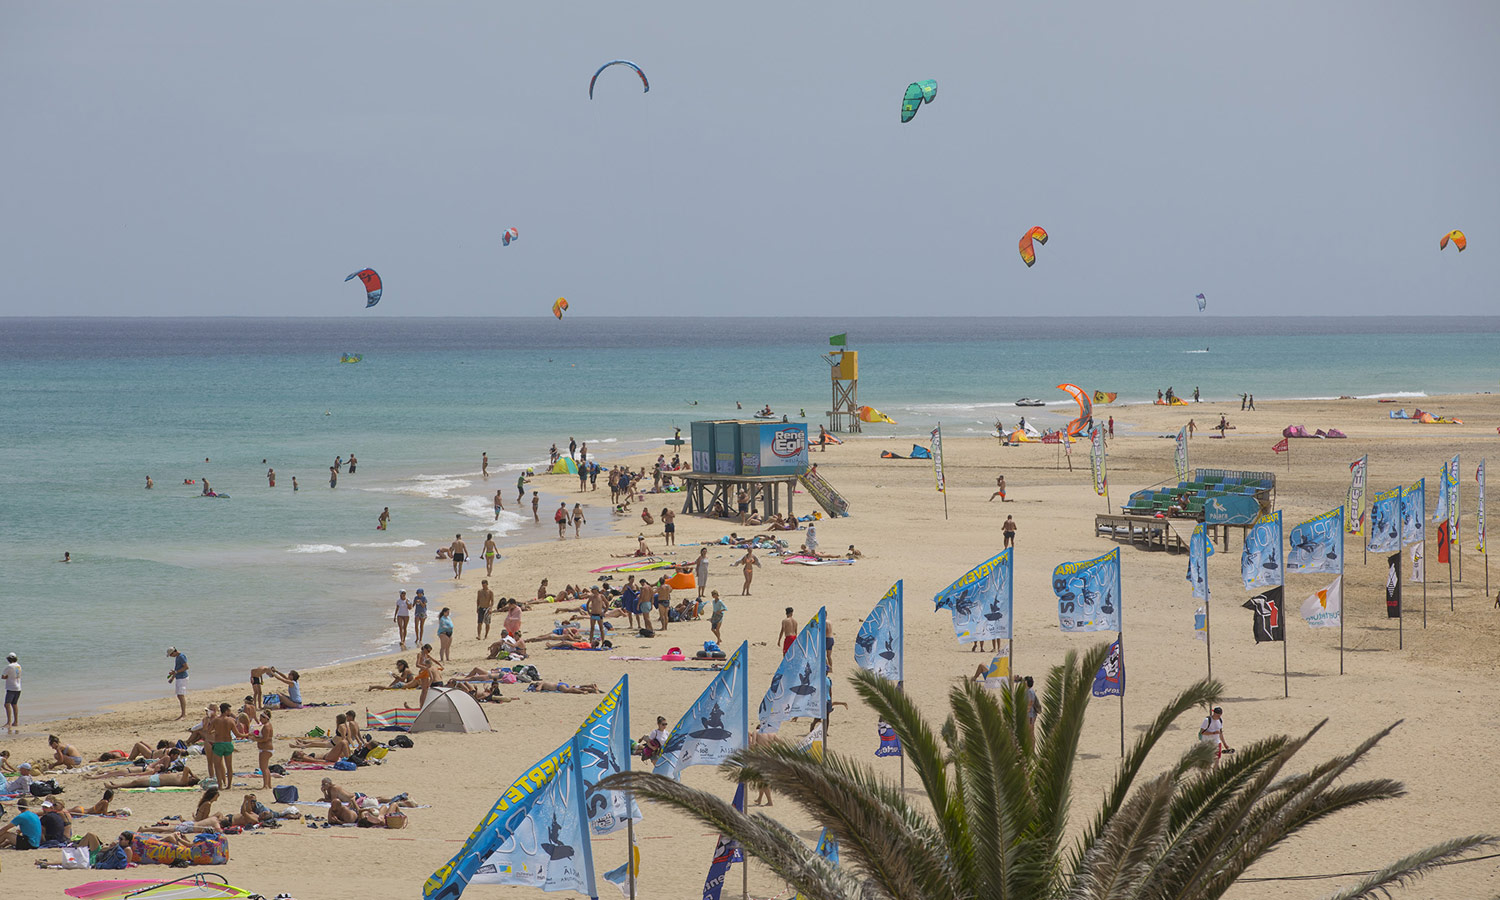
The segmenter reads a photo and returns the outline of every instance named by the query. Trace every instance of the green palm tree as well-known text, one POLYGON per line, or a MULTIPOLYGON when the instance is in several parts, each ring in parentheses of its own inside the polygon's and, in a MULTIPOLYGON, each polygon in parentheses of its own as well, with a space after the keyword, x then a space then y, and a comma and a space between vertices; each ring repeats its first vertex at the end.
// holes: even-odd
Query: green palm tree
MULTIPOLYGON (((1144 762, 1174 721, 1221 696, 1220 683, 1200 680, 1163 707, 1124 758, 1102 804, 1081 836, 1068 840, 1073 770, 1094 674, 1108 651, 1105 644, 1050 670, 1034 740, 1026 720, 1024 685, 996 696, 972 682, 950 690, 950 717, 938 735, 896 684, 862 671, 851 680, 864 702, 896 731, 929 801, 919 808, 866 765, 829 751, 821 761, 782 743, 741 751, 722 767, 725 777, 775 789, 801 806, 838 841, 842 867, 820 858, 795 833, 767 815, 742 813, 713 795, 646 772, 622 773, 600 783, 675 807, 739 841, 744 849, 812 900, 1049 900, 1056 897, 1083 900, 1194 900, 1220 897, 1253 864, 1294 833, 1338 811, 1403 795, 1403 785, 1387 778, 1343 783, 1341 777, 1399 723, 1386 728, 1350 751, 1294 775, 1284 771, 1321 725, 1299 738, 1276 737, 1250 744, 1213 766, 1212 747, 1198 743, 1160 774, 1142 776, 1144 762)), ((1419 850, 1333 896, 1343 900, 1376 896, 1476 847, 1496 843, 1496 836, 1474 834, 1419 850)))

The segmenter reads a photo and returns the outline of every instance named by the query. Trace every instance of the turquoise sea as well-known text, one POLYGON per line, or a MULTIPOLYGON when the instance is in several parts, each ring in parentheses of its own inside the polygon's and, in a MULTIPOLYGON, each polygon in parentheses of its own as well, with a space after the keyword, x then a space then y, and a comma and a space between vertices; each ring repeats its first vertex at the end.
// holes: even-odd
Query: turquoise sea
MULTIPOLYGON (((728 417, 764 404, 814 423, 830 401, 826 338, 841 331, 861 354, 860 398, 900 422, 866 432, 881 438, 922 435, 940 420, 949 434, 987 433, 998 416, 1014 425, 1017 397, 1039 397, 1052 405, 1027 415, 1040 426, 1065 422, 1073 404, 1053 386, 1063 381, 1120 393, 1120 402, 1150 401, 1161 387, 1217 399, 1249 391, 1264 399, 1492 391, 1500 378, 1500 318, 1136 318, 606 319, 573 316, 566 319, 0 319, 0 652, 18 652, 26 672, 23 713, 28 719, 165 694, 168 644, 189 653, 196 687, 243 680, 252 664, 304 667, 391 649, 389 610, 398 587, 441 589, 448 564, 433 561, 433 549, 460 531, 476 550, 488 530, 510 544, 550 530, 548 485, 542 484, 543 526, 509 513, 494 523, 490 497, 500 487, 513 511, 516 473, 574 437, 602 455, 663 449, 662 440, 694 419, 728 417), (327 488, 328 466, 353 452, 359 470, 327 488), (204 499, 182 480, 206 477, 231 500, 204 499), (393 510, 389 532, 373 528, 383 506, 393 510), (482 452, 490 454, 492 478, 478 477, 482 452), (342 352, 364 354, 360 364, 339 364, 342 352), (267 488, 266 467, 278 471, 278 488, 267 488)), ((504 561, 496 568, 501 595, 530 589, 503 581, 504 561)))

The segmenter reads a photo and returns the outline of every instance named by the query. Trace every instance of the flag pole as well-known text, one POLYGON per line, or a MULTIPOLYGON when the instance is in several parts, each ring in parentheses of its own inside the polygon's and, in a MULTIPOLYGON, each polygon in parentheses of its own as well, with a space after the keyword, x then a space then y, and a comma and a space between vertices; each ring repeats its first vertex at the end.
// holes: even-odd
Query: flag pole
MULTIPOLYGON (((1204 560, 1204 586, 1205 636, 1208 679, 1212 680, 1211 633, 1211 605, 1210 592, 1206 562, 1206 550, 1204 560)), ((1207 541, 1206 533, 1203 540, 1207 541)))
MULTIPOLYGON (((636 900, 636 875, 634 861, 634 849, 635 845, 633 833, 633 818, 627 818, 627 877, 629 889, 629 900, 636 900)), ((631 802, 627 798, 627 803, 631 802)))
MULTIPOLYGON (((1425 538, 1426 530, 1424 525, 1422 540, 1423 584, 1423 625, 1424 631, 1427 627, 1427 605, 1426 552, 1426 543, 1425 538)), ((1424 508, 1425 506, 1425 488, 1424 490, 1424 508)), ((1425 507, 1423 514, 1425 518, 1425 507)))
POLYGON ((1453 536, 1450 529, 1448 537, 1449 560, 1448 562, 1450 593, 1450 611, 1454 610, 1453 571, 1453 536))
MULTIPOLYGON (((1123 584, 1123 577, 1120 581, 1121 585, 1119 603, 1119 619, 1120 629, 1117 633, 1117 640, 1120 652, 1120 666, 1122 674, 1124 670, 1123 627, 1124 619, 1123 584)), ((1119 696, 1121 758, 1125 757, 1125 724, 1124 701, 1124 691, 1123 684, 1119 696)))
MULTIPOLYGON (((1340 617, 1339 621, 1340 629, 1340 675, 1344 675, 1344 657, 1345 643, 1344 620, 1346 616, 1346 607, 1342 599, 1343 589, 1342 583, 1340 580, 1340 617)), ((1344 576, 1341 570, 1340 575, 1340 579, 1344 576)))

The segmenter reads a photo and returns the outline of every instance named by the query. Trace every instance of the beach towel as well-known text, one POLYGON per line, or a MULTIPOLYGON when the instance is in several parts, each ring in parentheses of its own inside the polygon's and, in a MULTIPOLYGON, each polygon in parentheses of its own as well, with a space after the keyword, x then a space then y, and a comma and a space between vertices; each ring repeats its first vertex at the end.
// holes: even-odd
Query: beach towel
POLYGON ((804 555, 792 555, 785 557, 781 560, 782 564, 794 564, 810 566, 835 565, 852 565, 856 560, 843 558, 833 559, 822 559, 804 555))
POLYGON ((227 863, 229 856, 228 840, 224 835, 199 834, 195 836, 191 849, 178 847, 150 837, 137 834, 132 845, 132 857, 141 865, 158 864, 170 866, 180 861, 189 865, 222 865, 227 863))
POLYGON ((609 659, 619 661, 663 661, 658 657, 628 656, 610 656, 609 659))
POLYGON ((333 769, 338 765, 337 763, 297 761, 284 764, 284 767, 289 770, 311 771, 333 769))
POLYGON ((196 787, 176 786, 169 786, 167 787, 122 788, 122 791, 131 793, 178 792, 196 792, 200 789, 196 787))

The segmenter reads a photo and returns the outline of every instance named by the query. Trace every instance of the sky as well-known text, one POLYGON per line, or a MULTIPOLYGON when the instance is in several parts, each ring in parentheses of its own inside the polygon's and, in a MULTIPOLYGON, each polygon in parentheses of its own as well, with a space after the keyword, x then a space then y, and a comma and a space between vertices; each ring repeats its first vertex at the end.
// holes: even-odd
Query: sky
POLYGON ((1500 261, 1500 4, 1491 2, 1035 3, 708 3, 188 2, 76 3, 16 0, 0 7, 0 272, 0 316, 548 316, 555 297, 568 297, 572 315, 1190 315, 1202 291, 1213 315, 1492 314, 1500 261), (905 126, 898 119, 905 85, 930 77, 940 84, 936 99, 905 126), (385 298, 371 311, 347 274, 370 265, 384 276, 385 298), (1051 234, 1030 270, 1020 261, 1016 241, 1034 224, 1051 234), (622 66, 604 72, 590 101, 587 81, 600 64, 620 57, 643 66, 651 91, 622 66), (1469 250, 1439 252, 1438 238, 1455 227, 1468 233, 1469 250), (508 226, 521 240, 501 247, 508 226))

